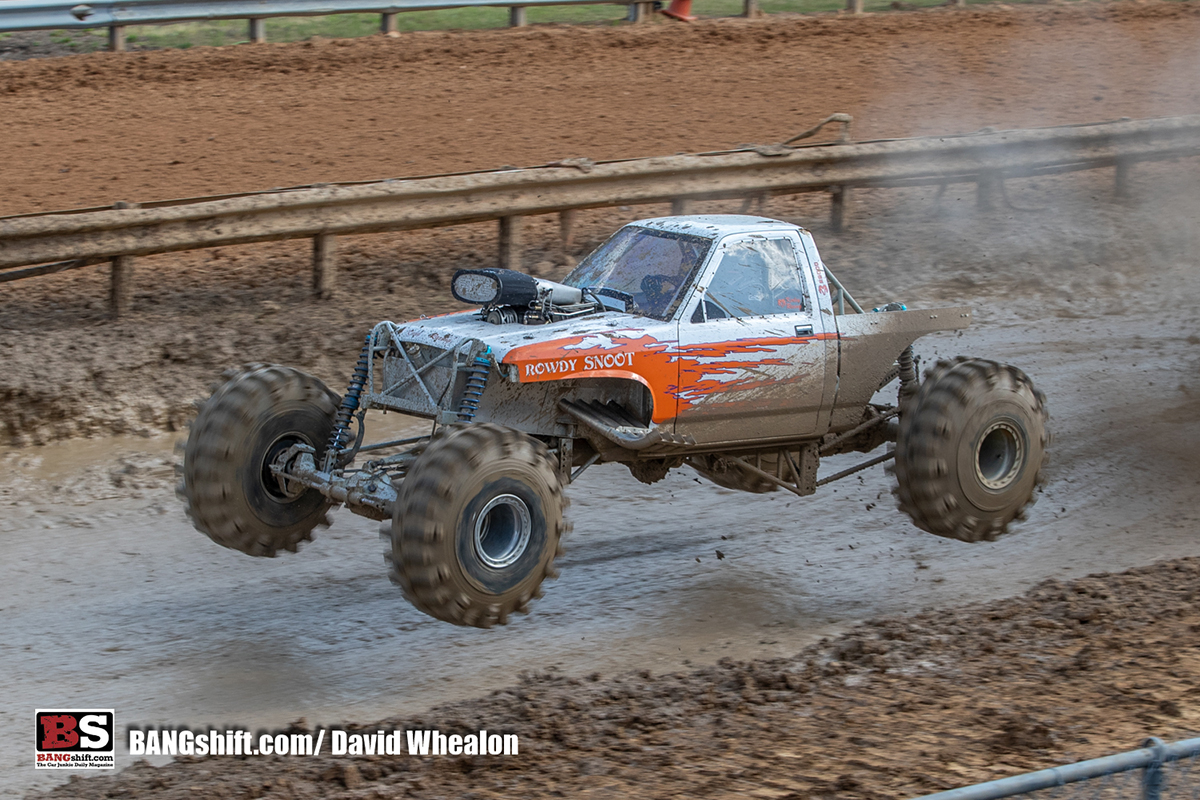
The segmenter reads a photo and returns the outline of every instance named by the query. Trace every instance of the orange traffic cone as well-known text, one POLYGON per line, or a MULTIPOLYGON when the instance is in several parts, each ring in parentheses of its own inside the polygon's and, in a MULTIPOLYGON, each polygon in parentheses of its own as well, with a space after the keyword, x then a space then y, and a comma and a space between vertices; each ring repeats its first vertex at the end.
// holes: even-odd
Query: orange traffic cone
POLYGON ((660 12, 664 15, 681 21, 690 22, 695 21, 697 17, 690 15, 692 0, 671 0, 670 5, 660 12))

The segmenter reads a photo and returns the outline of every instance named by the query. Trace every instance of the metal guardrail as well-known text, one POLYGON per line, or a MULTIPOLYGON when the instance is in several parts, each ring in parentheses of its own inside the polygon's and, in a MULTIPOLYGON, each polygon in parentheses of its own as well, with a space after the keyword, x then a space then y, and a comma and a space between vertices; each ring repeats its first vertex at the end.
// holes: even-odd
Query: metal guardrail
MULTIPOLYGON (((790 147, 785 144, 709 153, 595 163, 582 158, 538 167, 337 185, 322 185, 253 194, 165 202, 107 210, 93 209, 0 218, 0 283, 107 261, 114 262, 114 311, 122 311, 116 287, 131 257, 211 247, 302 238, 314 239, 314 291, 323 295, 332 291, 335 278, 333 241, 339 235, 431 228, 465 223, 500 220, 500 265, 519 269, 521 216, 561 213, 564 238, 569 239, 574 211, 581 209, 670 202, 674 213, 684 213, 690 201, 780 195, 824 191, 831 193, 833 228, 842 226, 847 196, 853 187, 896 187, 976 182, 979 206, 989 207, 1003 190, 1003 180, 1115 166, 1117 195, 1125 194, 1130 170, 1135 163, 1200 155, 1200 115, 961 135, 790 147)), ((828 120, 849 124, 847 115, 835 115, 828 120)))
MULTIPOLYGON (((68 0, 8 0, 0 3, 0 30, 75 29, 152 24, 198 20, 239 19, 327 15, 347 13, 392 13, 453 7, 506 6, 518 4, 493 0, 343 0, 94 0, 90 2, 72 2, 68 0)), ((562 5, 588 3, 595 4, 598 0, 520 0, 520 5, 562 5)))
MULTIPOLYGON (((249 40, 262 43, 266 38, 263 20, 274 17, 315 16, 349 13, 380 13, 383 33, 397 32, 397 14, 409 11, 472 7, 509 7, 510 25, 516 28, 525 25, 525 6, 604 4, 631 5, 635 7, 634 21, 644 20, 649 14, 652 3, 641 0, 512 0, 341 0, 93 0, 86 2, 67 0, 4 0, 0 5, 0 31, 109 28, 109 49, 124 50, 126 26, 185 22, 199 20, 246 19, 250 21, 249 40)), ((746 15, 757 16, 757 0, 744 0, 746 15)))
MULTIPOLYGON (((530 6, 627 4, 630 8, 630 21, 643 22, 652 15, 653 2, 645 0, 403 0, 388 2, 377 0, 93 0, 87 3, 69 0, 0 0, 0 32, 43 30, 109 28, 109 50, 125 50, 125 28, 132 25, 163 24, 202 20, 249 19, 248 40, 255 43, 266 42, 264 19, 293 16, 318 16, 348 13, 377 13, 381 15, 381 32, 395 35, 398 30, 398 14, 407 11, 476 7, 508 7, 510 27, 523 27, 526 23, 525 7, 530 6)), ((743 17, 760 17, 759 0, 743 0, 743 17)), ((846 0, 846 9, 855 14, 863 14, 863 0, 846 0)), ((956 6, 965 6, 965 0, 950 0, 956 6)))
POLYGON ((991 800, 1038 793, 1051 793, 1055 800, 1066 800, 1070 786, 1098 800, 1195 800, 1200 797, 1200 737, 1168 744, 1157 738, 1146 740, 1142 749, 997 780, 925 796, 918 800, 991 800))

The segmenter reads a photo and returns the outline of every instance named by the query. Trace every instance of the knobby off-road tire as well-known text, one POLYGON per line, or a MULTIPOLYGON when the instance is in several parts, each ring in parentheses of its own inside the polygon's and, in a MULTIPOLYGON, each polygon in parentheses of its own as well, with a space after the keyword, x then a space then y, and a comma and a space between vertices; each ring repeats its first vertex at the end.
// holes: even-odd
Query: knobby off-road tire
POLYGON ((914 396, 903 403, 900 416, 894 471, 898 481, 899 506, 919 528, 930 533, 967 542, 995 541, 1014 518, 1023 518, 1025 507, 1033 502, 1048 439, 1045 397, 1020 369, 985 360, 961 358, 953 362, 941 361, 931 370, 914 396))
POLYGON ((390 576, 417 608, 434 617, 454 624, 484 628, 506 623, 513 612, 524 613, 532 600, 541 596, 540 586, 546 577, 557 577, 552 565, 566 527, 562 518, 567 503, 555 463, 542 443, 518 431, 494 424, 444 427, 415 462, 401 484, 390 531, 390 576))
POLYGON ((253 556, 274 557, 279 550, 295 552, 302 541, 309 540, 316 525, 328 525, 329 500, 313 489, 288 493, 268 467, 278 454, 297 442, 316 448, 318 464, 330 437, 339 398, 317 379, 293 368, 256 364, 224 373, 225 382, 216 384, 209 399, 201 403, 186 442, 178 492, 195 527, 216 543, 253 556))

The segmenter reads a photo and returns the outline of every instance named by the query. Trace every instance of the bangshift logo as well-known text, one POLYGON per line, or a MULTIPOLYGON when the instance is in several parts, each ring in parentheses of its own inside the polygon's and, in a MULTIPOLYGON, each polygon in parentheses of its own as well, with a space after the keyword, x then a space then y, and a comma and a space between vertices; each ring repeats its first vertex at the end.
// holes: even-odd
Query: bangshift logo
POLYGON ((113 709, 103 710, 36 710, 35 715, 35 767, 39 769, 113 769, 115 765, 115 715, 113 709))

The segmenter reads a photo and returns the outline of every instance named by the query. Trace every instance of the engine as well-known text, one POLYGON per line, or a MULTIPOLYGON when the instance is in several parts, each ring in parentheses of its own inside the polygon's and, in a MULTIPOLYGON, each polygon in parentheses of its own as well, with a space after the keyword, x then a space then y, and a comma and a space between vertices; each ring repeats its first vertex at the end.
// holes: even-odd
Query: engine
POLYGON ((485 321, 495 324, 519 323, 529 325, 550 323, 582 316, 605 310, 598 298, 585 301, 585 290, 506 269, 488 268, 472 270, 459 270, 454 274, 451 287, 453 295, 458 301, 481 306, 480 314, 485 321))

